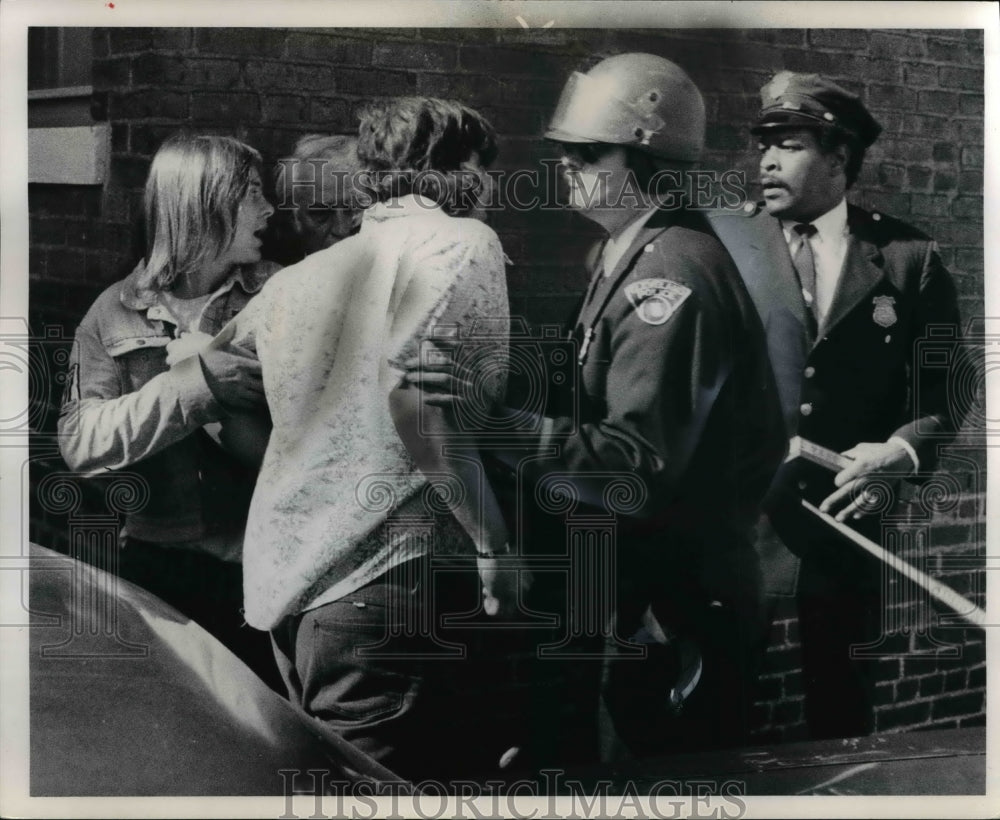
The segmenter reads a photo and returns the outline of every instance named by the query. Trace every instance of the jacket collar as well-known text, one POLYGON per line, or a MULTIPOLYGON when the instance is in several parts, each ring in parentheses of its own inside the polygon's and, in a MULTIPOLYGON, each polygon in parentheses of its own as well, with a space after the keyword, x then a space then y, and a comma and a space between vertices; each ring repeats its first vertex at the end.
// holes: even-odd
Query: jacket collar
MULTIPOLYGON (((848 204, 847 221, 849 237, 844 266, 828 313, 814 343, 819 340, 848 315, 885 275, 884 259, 879 246, 874 222, 869 212, 848 204)), ((764 279, 787 297, 781 300, 794 308, 793 312, 804 325, 808 321, 795 272, 791 264, 787 244, 779 220, 761 212, 757 218, 765 220, 766 229, 751 234, 749 245, 760 253, 758 258, 770 276, 764 279), (782 260, 777 265, 772 260, 782 260)))
MULTIPOLYGON (((594 322, 601 316, 619 285, 631 269, 633 261, 643 248, 651 243, 661 234, 681 219, 678 210, 657 209, 644 219, 644 223, 626 250, 618 260, 611 271, 605 271, 608 288, 603 289, 595 311, 589 307, 589 295, 584 297, 583 306, 578 312, 576 323, 580 324, 585 314, 592 316, 590 323, 594 322)), ((604 243, 602 242, 592 254, 589 261, 598 264, 604 243)), ((591 294, 598 284, 593 278, 594 270, 587 294, 591 294)))
POLYGON ((607 239, 597 242, 588 254, 586 264, 591 276, 587 292, 584 296, 576 313, 575 325, 579 325, 587 314, 591 324, 601 316, 619 284, 632 267, 632 262, 640 250, 669 228, 677 219, 675 211, 655 210, 641 219, 642 226, 617 261, 611 270, 598 271, 607 239), (605 280, 606 286, 601 288, 601 295, 595 300, 596 308, 590 305, 598 285, 598 278, 605 280))
POLYGON ((641 212, 615 234, 610 235, 605 242, 600 256, 605 260, 605 269, 612 274, 618 264, 629 252, 638 235, 646 224, 656 212, 656 208, 654 207, 641 212), (606 261, 609 255, 613 257, 613 263, 610 269, 607 268, 606 261))
POLYGON ((637 253, 680 219, 680 212, 675 209, 656 209, 639 220, 642 224, 627 248, 621 255, 611 271, 605 271, 610 279, 615 281, 630 268, 632 261, 637 253))
POLYGON ((750 233, 749 246, 759 253, 751 257, 756 264, 755 282, 768 294, 765 303, 769 305, 784 304, 803 326, 809 325, 809 320, 796 273, 791 261, 787 243, 779 220, 762 211, 756 219, 762 219, 764 230, 750 233))
MULTIPOLYGON (((143 285, 142 281, 145 270, 145 262, 141 259, 131 273, 123 280, 120 295, 121 303, 127 308, 135 310, 146 310, 158 304, 158 291, 143 285)), ((252 265, 242 265, 237 267, 215 292, 228 290, 237 285, 248 295, 256 294, 267 280, 274 266, 262 260, 252 265)))
POLYGON ((883 255, 878 245, 873 222, 870 213, 849 205, 848 212, 848 229, 850 237, 843 270, 838 282, 830 308, 818 335, 819 339, 852 311, 867 294, 871 292, 886 274, 883 255))

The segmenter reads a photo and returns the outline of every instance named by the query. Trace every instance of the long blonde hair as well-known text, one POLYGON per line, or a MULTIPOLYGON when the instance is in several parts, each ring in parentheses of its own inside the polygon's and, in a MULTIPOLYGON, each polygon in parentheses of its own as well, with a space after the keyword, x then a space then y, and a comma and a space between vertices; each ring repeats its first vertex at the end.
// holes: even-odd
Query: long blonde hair
POLYGON ((248 189, 252 169, 261 170, 262 158, 255 149, 233 138, 221 136, 195 136, 179 135, 165 142, 154 158, 146 184, 144 199, 146 243, 144 286, 156 290, 171 290, 178 280, 193 273, 219 256, 231 244, 239 206, 248 189))

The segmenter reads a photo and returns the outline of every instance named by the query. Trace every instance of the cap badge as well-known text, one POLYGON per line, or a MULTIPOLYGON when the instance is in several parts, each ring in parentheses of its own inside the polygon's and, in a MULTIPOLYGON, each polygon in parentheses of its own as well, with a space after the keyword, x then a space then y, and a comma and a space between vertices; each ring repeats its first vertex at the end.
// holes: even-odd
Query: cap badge
POLYGON ((873 298, 874 309, 873 318, 875 323, 884 328, 889 328, 897 322, 897 315, 894 309, 895 298, 891 296, 877 296, 873 298))
POLYGON ((692 292, 690 288, 670 280, 659 278, 648 278, 631 283, 625 289, 626 296, 640 319, 647 324, 655 326, 665 324, 692 292))
POLYGON ((775 75, 769 85, 768 92, 775 98, 782 96, 786 91, 793 74, 788 71, 782 71, 775 75))

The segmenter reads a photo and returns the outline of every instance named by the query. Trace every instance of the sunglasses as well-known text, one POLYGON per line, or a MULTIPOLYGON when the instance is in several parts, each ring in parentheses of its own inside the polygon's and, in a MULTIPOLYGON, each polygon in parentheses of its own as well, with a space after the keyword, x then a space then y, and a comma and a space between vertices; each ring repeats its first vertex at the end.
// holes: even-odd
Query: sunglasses
POLYGON ((615 146, 599 143, 560 143, 564 158, 569 166, 577 169, 585 165, 592 165, 596 163, 609 153, 615 146))

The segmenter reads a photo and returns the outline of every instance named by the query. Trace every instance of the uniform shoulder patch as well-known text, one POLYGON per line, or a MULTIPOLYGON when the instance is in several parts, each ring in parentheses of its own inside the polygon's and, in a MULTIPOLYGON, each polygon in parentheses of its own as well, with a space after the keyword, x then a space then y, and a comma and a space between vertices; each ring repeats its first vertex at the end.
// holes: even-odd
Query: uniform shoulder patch
POLYGON ((661 325, 667 322, 678 308, 691 294, 691 289, 679 283, 664 278, 647 278, 630 283, 625 288, 626 296, 640 319, 649 325, 661 325))

